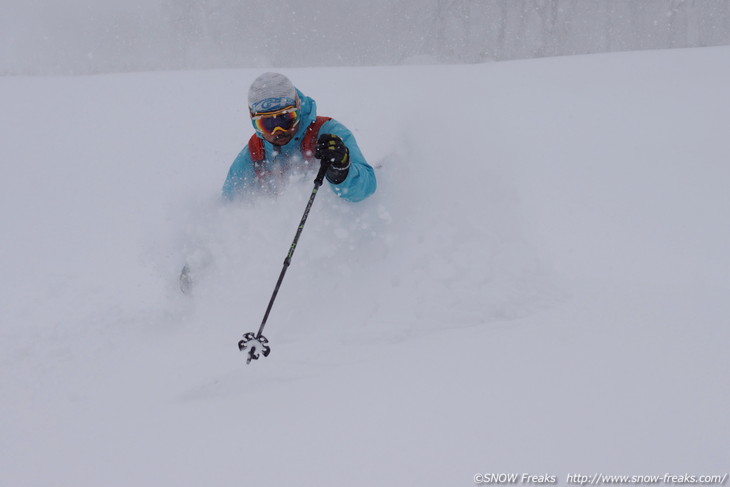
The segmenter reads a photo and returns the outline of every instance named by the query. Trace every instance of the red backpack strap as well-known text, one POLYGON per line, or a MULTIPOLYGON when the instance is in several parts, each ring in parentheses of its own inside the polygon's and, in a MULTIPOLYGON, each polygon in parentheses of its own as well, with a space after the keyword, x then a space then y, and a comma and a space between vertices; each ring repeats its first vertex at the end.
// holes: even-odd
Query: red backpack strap
POLYGON ((252 160, 255 164, 263 162, 265 158, 265 152, 264 141, 259 137, 255 134, 253 134, 249 141, 248 146, 249 150, 252 160))
POLYGON ((312 122, 307 129, 301 144, 301 151, 306 160, 313 157, 315 152, 317 142, 320 129, 323 124, 331 120, 331 117, 325 117, 317 116, 315 121, 312 122))

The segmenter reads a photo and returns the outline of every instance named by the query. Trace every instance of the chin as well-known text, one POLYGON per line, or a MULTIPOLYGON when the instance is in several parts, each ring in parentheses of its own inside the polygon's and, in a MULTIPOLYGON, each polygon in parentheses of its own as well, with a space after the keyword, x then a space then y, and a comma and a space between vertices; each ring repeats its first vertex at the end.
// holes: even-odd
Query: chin
POLYGON ((292 140, 292 136, 288 136, 280 137, 269 141, 274 145, 281 146, 285 145, 292 140))

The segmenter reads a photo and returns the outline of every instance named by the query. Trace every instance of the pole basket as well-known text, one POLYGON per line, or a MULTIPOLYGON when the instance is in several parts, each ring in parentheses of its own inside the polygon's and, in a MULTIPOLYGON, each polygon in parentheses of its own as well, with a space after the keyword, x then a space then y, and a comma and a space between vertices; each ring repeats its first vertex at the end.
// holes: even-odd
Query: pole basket
POLYGON ((251 361, 259 359, 262 354, 264 358, 268 356, 270 352, 270 348, 268 345, 268 340, 262 335, 257 335, 252 332, 250 332, 243 335, 243 339, 238 342, 239 351, 247 351, 247 364, 250 364, 251 361))

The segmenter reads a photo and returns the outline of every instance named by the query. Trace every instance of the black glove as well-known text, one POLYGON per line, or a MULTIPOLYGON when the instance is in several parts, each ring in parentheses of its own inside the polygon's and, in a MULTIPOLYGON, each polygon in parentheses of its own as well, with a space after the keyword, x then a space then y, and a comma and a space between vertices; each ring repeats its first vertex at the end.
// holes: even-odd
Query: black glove
POLYGON ((315 157, 329 164, 326 174, 327 179, 334 184, 339 184, 345 180, 349 171, 350 163, 349 150, 340 137, 333 134, 323 134, 319 136, 315 153, 315 157))

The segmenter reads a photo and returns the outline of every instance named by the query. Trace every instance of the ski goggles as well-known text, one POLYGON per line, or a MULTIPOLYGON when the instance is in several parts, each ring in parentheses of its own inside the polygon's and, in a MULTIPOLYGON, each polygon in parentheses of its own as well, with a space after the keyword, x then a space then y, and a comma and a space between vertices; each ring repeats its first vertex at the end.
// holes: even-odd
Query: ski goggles
POLYGON ((297 125, 300 119, 300 109, 296 106, 291 106, 272 112, 262 112, 251 115, 251 121, 256 131, 267 134, 274 134, 279 131, 287 132, 297 125))

